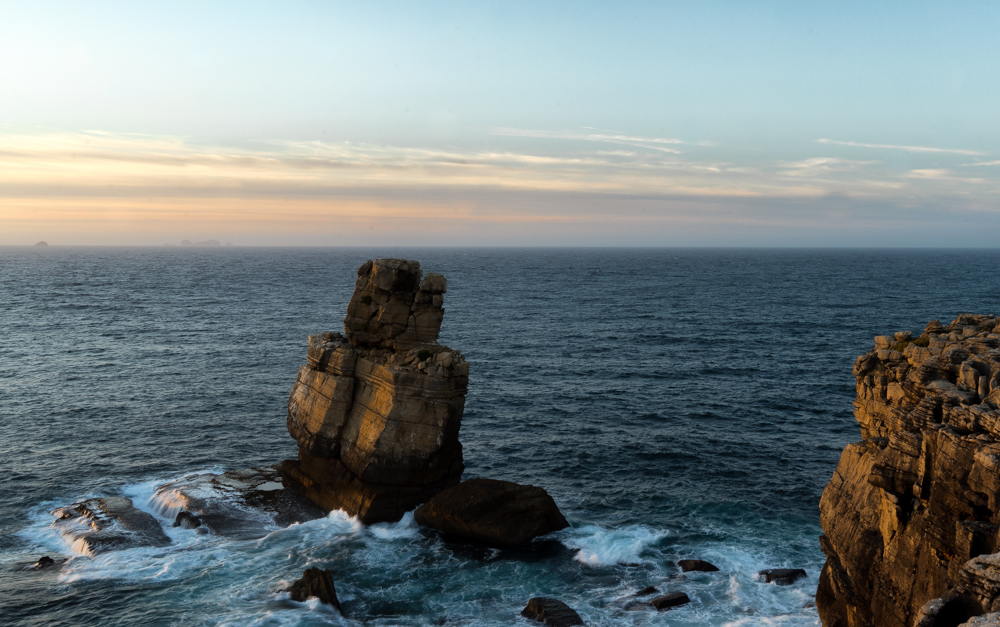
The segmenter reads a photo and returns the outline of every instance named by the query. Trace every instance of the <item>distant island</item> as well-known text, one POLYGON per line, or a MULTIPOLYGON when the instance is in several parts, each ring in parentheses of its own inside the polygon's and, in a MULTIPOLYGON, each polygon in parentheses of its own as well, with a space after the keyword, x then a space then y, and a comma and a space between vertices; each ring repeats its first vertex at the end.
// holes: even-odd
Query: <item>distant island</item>
POLYGON ((45 241, 39 241, 33 246, 40 247, 46 247, 50 245, 45 241))

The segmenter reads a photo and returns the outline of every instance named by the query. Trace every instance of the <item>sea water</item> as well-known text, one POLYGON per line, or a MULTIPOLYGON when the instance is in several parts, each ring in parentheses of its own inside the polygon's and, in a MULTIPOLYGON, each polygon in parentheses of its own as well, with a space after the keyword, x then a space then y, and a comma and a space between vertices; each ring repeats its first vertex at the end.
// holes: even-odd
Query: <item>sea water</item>
POLYGON ((854 358, 872 347, 872 335, 920 329, 932 318, 947 322, 961 312, 1000 313, 997 251, 481 249, 117 249, 48 247, 0 249, 0 623, 27 625, 528 625, 518 614, 532 596, 558 597, 578 611, 588 625, 816 625, 814 594, 824 558, 819 548, 818 500, 845 444, 860 438, 852 412, 854 358), (449 279, 440 342, 462 351, 470 363, 470 386, 461 430, 467 477, 489 477, 542 486, 553 496, 572 526, 520 551, 501 551, 452 543, 415 524, 411 513, 397 523, 366 526, 340 512, 247 542, 175 528, 151 499, 155 486, 190 473, 252 467, 295 457, 297 447, 285 430, 286 401, 310 333, 340 329, 358 266, 371 257, 410 257, 449 279), (50 509, 86 498, 122 494, 161 520, 172 544, 82 556, 51 527, 50 509), (311 565, 332 569, 344 616, 321 604, 291 602, 286 587, 311 565), (692 603, 666 612, 628 610, 637 590, 649 586, 688 593, 692 603), (761 583, 755 573, 767 567, 804 567, 809 577, 788 587, 761 583), (680 573, 677 559, 706 559, 721 568, 717 573, 680 573), (58 569, 22 570, 44 554, 64 561, 58 569))

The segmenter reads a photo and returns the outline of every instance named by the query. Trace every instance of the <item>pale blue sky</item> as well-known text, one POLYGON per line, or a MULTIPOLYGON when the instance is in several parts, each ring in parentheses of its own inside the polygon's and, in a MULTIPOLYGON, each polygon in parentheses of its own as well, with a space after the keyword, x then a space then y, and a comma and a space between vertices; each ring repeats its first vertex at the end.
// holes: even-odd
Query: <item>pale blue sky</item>
MULTIPOLYGON (((491 239, 472 218, 448 243, 527 243, 602 243, 601 228, 561 228, 553 216, 589 218, 583 205, 642 224, 607 243, 681 244, 674 229, 631 213, 619 198, 645 199, 643 216, 659 212, 667 222, 689 224, 705 246, 724 230, 719 215, 748 224, 770 224, 770 240, 748 237, 745 245, 811 243, 831 233, 835 244, 872 244, 862 235, 891 221, 914 232, 917 245, 934 245, 957 212, 988 225, 972 238, 977 245, 991 245, 1000 223, 1000 4, 985 2, 820 3, 816 2, 419 2, 396 3, 286 2, 7 2, 0 7, 0 153, 10 154, 0 194, 9 199, 0 219, 27 238, 45 224, 18 222, 28 206, 59 186, 62 197, 95 198, 94 179, 123 198, 302 196, 325 202, 332 217, 339 202, 405 203, 405 193, 451 198, 471 215, 522 216, 523 238, 515 226, 491 239), (776 217, 760 208, 770 198, 794 201, 799 208, 776 217), (201 165, 165 171, 168 162, 189 164, 195 154, 201 165), (223 161, 242 170, 210 170, 223 161), (828 211, 832 198, 841 208, 836 219, 828 211), (267 163, 281 163, 278 182, 267 163), (138 163, 155 163, 158 169, 138 171, 138 163)), ((255 243, 336 243, 307 225, 319 205, 302 215, 303 231, 276 236, 224 221, 175 231, 255 243)), ((132 217, 135 241, 161 237, 161 226, 149 233, 132 217)), ((403 228, 392 236, 361 233, 391 243, 410 243, 403 228)), ((969 243, 955 228, 945 244, 969 243)), ((409 220, 420 220, 419 208, 409 208, 409 220)))

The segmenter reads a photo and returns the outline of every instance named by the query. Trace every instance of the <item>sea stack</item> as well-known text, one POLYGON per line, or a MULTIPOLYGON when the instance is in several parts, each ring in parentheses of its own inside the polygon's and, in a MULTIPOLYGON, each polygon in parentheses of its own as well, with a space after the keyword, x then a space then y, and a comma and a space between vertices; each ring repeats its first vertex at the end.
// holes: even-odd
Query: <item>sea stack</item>
POLYGON ((379 259, 362 264, 344 323, 344 334, 331 332, 310 336, 307 363, 300 368, 289 398, 287 427, 299 447, 298 460, 286 460, 281 467, 287 479, 326 510, 342 509, 366 523, 394 521, 439 492, 459 482, 464 468, 458 436, 468 383, 468 364, 459 352, 436 343, 444 313, 445 277, 434 272, 423 275, 417 260, 379 259))
POLYGON ((1000 524, 1000 321, 993 316, 964 314, 946 327, 933 320, 919 337, 905 331, 875 338, 875 348, 856 360, 857 398, 854 405, 863 440, 847 446, 821 500, 822 547, 828 558, 821 575, 816 602, 825 627, 955 627, 978 615, 1000 611, 1000 554, 996 554, 1000 524))

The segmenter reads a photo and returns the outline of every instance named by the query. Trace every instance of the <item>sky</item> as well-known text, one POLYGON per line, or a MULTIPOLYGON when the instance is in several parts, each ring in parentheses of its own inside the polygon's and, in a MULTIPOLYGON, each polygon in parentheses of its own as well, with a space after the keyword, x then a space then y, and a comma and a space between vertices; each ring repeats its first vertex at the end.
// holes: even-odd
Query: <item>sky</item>
POLYGON ((154 245, 214 239, 239 245, 546 246, 997 246, 1000 226, 1000 3, 990 2, 435 2, 69 2, 0 0, 0 245, 154 245))

